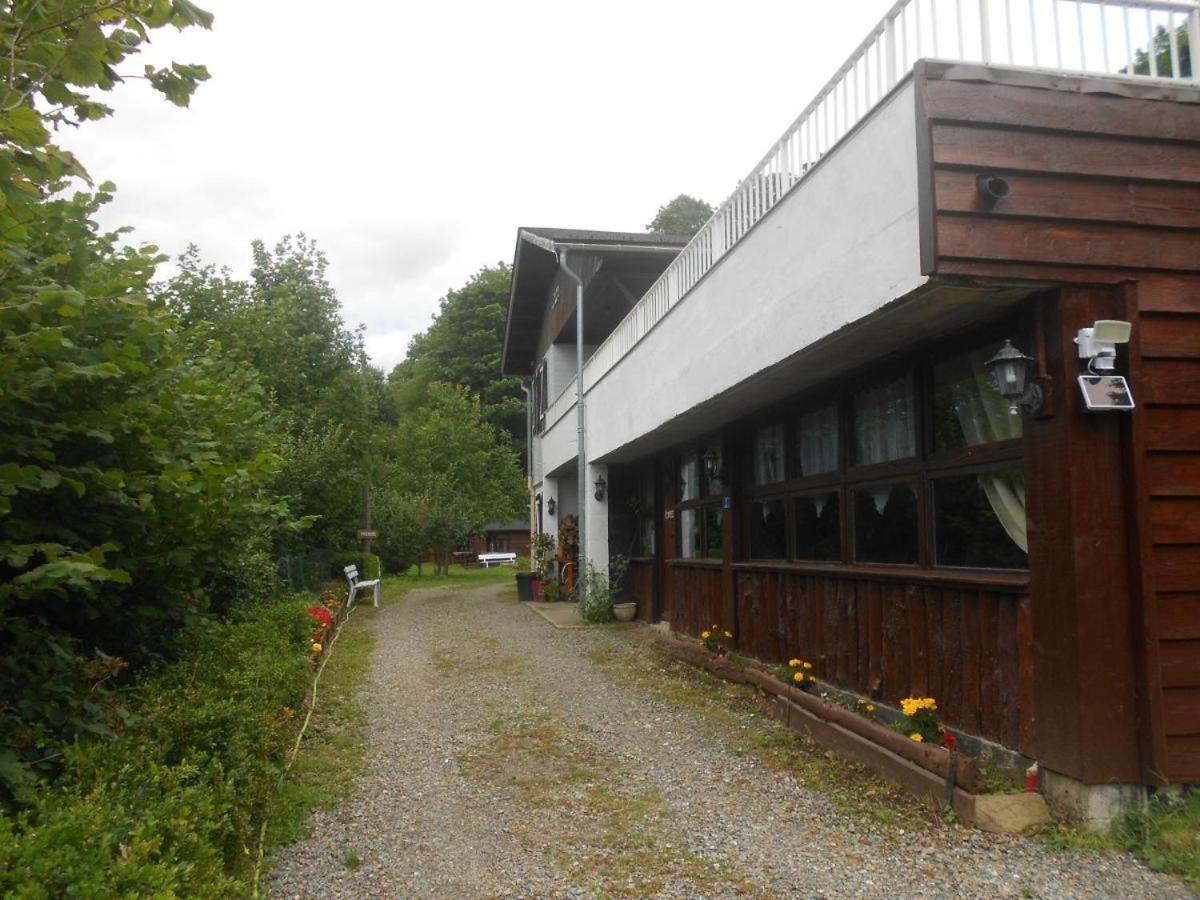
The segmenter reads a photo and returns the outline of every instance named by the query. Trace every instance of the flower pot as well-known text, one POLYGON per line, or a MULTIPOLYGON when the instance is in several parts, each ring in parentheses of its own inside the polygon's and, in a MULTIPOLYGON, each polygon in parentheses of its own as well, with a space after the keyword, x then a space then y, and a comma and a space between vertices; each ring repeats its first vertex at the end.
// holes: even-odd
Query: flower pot
POLYGON ((533 585, 536 578, 536 573, 532 572, 516 572, 515 577, 517 587, 519 600, 524 601, 529 601, 533 600, 533 585))
POLYGON ((618 621, 625 622, 633 621, 637 613, 637 604, 634 602, 623 602, 613 604, 613 612, 615 617, 618 621))
POLYGON ((541 602, 540 591, 541 585, 542 583, 540 578, 534 577, 530 583, 531 600, 534 602, 541 602))

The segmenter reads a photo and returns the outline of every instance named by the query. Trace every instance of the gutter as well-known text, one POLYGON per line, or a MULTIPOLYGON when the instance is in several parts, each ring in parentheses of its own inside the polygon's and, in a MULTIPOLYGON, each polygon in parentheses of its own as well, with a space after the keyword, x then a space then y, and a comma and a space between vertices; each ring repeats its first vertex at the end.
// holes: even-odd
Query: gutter
POLYGON ((576 284, 576 353, 577 373, 576 377, 577 433, 577 486, 579 561, 577 573, 577 597, 582 598, 586 593, 587 572, 586 513, 586 468, 585 421, 583 379, 583 327, 584 315, 582 278, 567 266, 567 246, 562 246, 558 253, 559 269, 576 284))

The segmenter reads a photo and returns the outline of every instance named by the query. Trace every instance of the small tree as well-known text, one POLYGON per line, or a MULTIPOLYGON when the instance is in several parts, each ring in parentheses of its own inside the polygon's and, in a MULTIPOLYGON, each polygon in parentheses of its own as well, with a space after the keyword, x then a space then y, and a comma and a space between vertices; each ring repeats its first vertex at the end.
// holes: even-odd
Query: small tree
POLYGON ((659 234, 693 236, 712 215, 713 209, 708 203, 686 194, 680 194, 664 206, 660 206, 653 220, 646 227, 649 232, 659 234))

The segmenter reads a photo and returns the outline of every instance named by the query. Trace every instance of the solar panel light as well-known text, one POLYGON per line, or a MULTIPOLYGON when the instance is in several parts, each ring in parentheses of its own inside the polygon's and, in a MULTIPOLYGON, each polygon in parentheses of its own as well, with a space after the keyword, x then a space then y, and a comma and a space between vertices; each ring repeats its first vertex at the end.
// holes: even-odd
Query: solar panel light
POLYGON ((1078 347, 1079 359, 1088 360, 1089 371, 1111 372, 1115 369, 1116 353, 1116 344, 1129 342, 1132 327, 1130 322, 1119 320, 1097 320, 1092 327, 1079 329, 1075 342, 1078 347))

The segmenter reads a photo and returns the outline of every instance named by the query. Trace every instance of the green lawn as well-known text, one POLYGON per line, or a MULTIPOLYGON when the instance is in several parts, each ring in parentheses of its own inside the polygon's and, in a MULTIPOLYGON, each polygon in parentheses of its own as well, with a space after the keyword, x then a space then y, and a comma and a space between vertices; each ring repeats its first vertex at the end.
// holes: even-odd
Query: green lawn
POLYGON ((446 575, 434 576, 432 564, 425 564, 422 568, 423 575, 418 576, 416 566, 411 567, 402 575, 389 578, 400 583, 405 589, 450 586, 471 587, 488 584, 515 584, 514 573, 530 571, 530 563, 528 557, 519 557, 515 566, 501 566, 464 568, 456 563, 451 565, 446 575))

